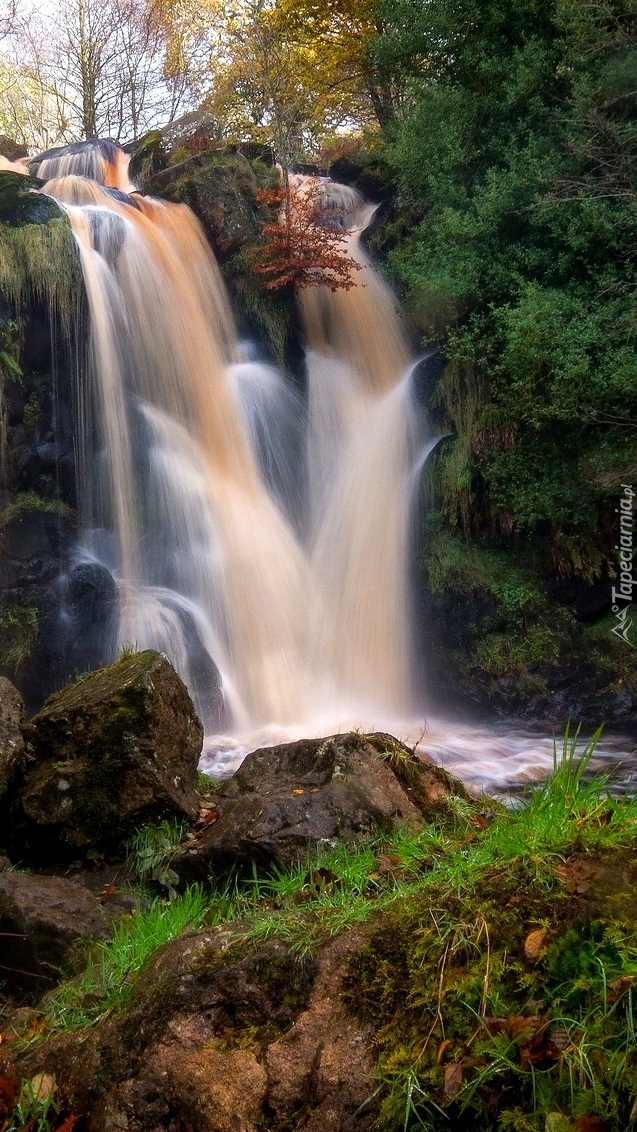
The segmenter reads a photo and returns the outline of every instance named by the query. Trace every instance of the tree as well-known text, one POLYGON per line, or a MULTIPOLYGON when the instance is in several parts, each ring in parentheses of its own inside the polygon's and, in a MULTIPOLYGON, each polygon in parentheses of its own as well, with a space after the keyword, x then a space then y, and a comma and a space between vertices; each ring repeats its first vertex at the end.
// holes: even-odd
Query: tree
POLYGON ((344 250, 349 234, 343 229, 341 213, 336 209, 326 209, 321 197, 321 185, 313 179, 292 189, 288 178, 284 188, 277 190, 266 190, 257 195, 260 203, 278 209, 278 220, 265 224, 261 232, 266 242, 248 250, 254 272, 262 278, 267 289, 274 290, 290 285, 300 289, 323 285, 333 291, 351 288, 354 284, 353 273, 362 266, 344 250))
POLYGON ((59 144, 63 139, 57 99, 49 90, 45 88, 32 68, 5 56, 0 58, 0 132, 9 136, 19 144, 43 150, 59 144))
POLYGON ((270 144, 278 160, 287 167, 316 153, 325 137, 338 130, 359 128, 374 118, 365 69, 366 49, 374 29, 371 0, 298 0, 242 0, 226 5, 214 0, 188 5, 188 0, 167 0, 177 55, 188 57, 192 92, 225 126, 228 135, 238 140, 250 139, 270 144))
POLYGON ((165 75, 166 34, 163 0, 59 0, 57 9, 46 8, 40 16, 23 16, 12 38, 11 54, 7 53, 5 65, 27 81, 28 93, 26 99, 14 91, 11 110, 19 133, 30 131, 29 142, 47 145, 104 135, 119 140, 132 140, 156 123, 174 119, 185 97, 184 74, 175 66, 169 79, 165 75))
POLYGON ((405 92, 398 117, 387 136, 386 154, 395 168, 404 227, 392 261, 428 339, 444 336, 450 364, 437 395, 457 438, 438 459, 440 501, 448 520, 468 530, 529 537, 549 530, 551 559, 560 571, 589 579, 613 566, 613 495, 637 468, 637 346, 637 294, 634 283, 637 242, 634 207, 637 196, 637 103, 634 79, 637 56, 637 0, 525 0, 513 6, 503 0, 428 0, 383 0, 384 31, 373 48, 405 92))
POLYGON ((0 5, 0 41, 7 37, 11 32, 15 23, 16 15, 16 0, 4 0, 0 5))

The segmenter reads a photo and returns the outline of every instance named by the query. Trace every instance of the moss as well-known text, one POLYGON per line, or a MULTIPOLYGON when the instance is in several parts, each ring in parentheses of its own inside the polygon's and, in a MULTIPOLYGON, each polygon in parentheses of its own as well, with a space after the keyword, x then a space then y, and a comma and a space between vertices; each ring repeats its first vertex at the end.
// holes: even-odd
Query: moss
POLYGON ((14 319, 6 319, 0 327, 0 487, 6 486, 8 413, 7 402, 7 388, 11 382, 21 382, 23 376, 19 359, 20 349, 21 330, 19 322, 14 319))
POLYGON ((30 655, 38 636, 40 620, 40 610, 35 604, 18 598, 9 602, 6 598, 4 604, 0 609, 0 668, 13 676, 30 655))
POLYGON ((228 1052, 232 1050, 262 1048, 277 1040, 289 1028, 269 1023, 264 1025, 239 1026, 227 1029, 216 1039, 210 1043, 210 1048, 223 1052, 228 1052))
POLYGON ((584 626, 582 633, 582 644, 584 653, 597 672, 620 690, 623 685, 633 684, 637 679, 637 650, 629 647, 615 636, 612 630, 617 626, 617 619, 614 613, 610 612, 594 624, 584 626))
POLYGON ((157 654, 150 649, 123 657, 113 664, 90 673, 84 680, 71 684, 54 694, 42 709, 39 718, 45 717, 48 708, 58 713, 84 706, 90 693, 96 701, 114 694, 121 695, 123 691, 128 697, 126 702, 117 713, 118 723, 123 730, 135 720, 138 707, 143 705, 143 696, 135 690, 134 684, 145 675, 150 664, 156 660, 157 654), (139 705, 135 697, 139 694, 139 705))
POLYGON ((530 665, 537 663, 556 664, 563 653, 573 648, 577 635, 576 623, 569 611, 554 604, 548 595, 543 580, 542 564, 528 550, 525 557, 500 549, 487 548, 441 527, 439 517, 434 513, 430 518, 426 537, 425 564, 430 591, 435 595, 455 592, 475 599, 476 607, 481 604, 481 613, 468 628, 468 649, 461 662, 465 669, 477 668, 496 675, 522 673, 530 665))
POLYGON ((625 908, 622 918, 602 924, 594 901, 570 899, 557 880, 548 885, 521 861, 505 868, 492 867, 474 887, 423 892, 384 912, 365 947, 350 962, 343 989, 347 1002, 373 1026, 380 1053, 379 1075, 384 1087, 379 1127, 392 1130, 420 1125, 433 1130, 451 1125, 459 1131, 527 1127, 542 1132, 548 1112, 564 1112, 574 1119, 588 1113, 610 1120, 609 1127, 627 1127, 637 1071, 629 1052, 635 1012, 630 990, 636 964, 631 910, 625 908), (535 931, 548 943, 535 952, 528 946, 535 931))
POLYGON ((14 520, 18 520, 35 511, 65 518, 72 516, 72 508, 61 500, 57 499, 45 499, 33 491, 18 493, 0 513, 0 529, 5 527, 14 520))
POLYGON ((36 194, 28 194, 34 199, 47 203, 46 222, 10 224, 0 224, 0 292, 20 311, 30 298, 45 302, 49 310, 60 322, 66 335, 70 335, 77 322, 82 293, 81 274, 78 256, 68 221, 50 199, 36 194), (54 211, 48 210, 49 204, 54 211))
POLYGON ((155 173, 162 171, 168 165, 168 159, 165 150, 161 130, 153 130, 136 142, 132 150, 129 168, 129 175, 133 181, 140 180, 142 183, 155 173))
POLYGON ((3 224, 12 226, 31 225, 46 225, 49 220, 60 218, 60 208, 50 197, 44 196, 38 192, 41 182, 17 173, 3 171, 0 177, 0 220, 3 224))
POLYGON ((242 322, 246 324, 250 330, 255 331, 263 341, 266 349, 280 365, 284 365, 288 347, 294 331, 294 299, 292 294, 266 292, 253 272, 251 263, 244 251, 240 251, 224 264, 222 270, 226 281, 231 291, 242 322))

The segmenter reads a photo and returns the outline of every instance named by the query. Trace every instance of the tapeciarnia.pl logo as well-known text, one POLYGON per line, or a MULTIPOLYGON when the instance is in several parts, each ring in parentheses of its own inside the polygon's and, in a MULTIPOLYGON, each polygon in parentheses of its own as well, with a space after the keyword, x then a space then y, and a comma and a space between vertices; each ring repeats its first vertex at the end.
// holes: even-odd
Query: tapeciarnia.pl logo
POLYGON ((610 631, 630 646, 635 647, 629 636, 632 620, 632 614, 633 588, 637 583, 633 575, 633 535, 635 522, 633 510, 633 501, 635 494, 632 485, 622 484, 623 494, 616 509, 619 516, 619 528, 618 543, 615 548, 618 552, 618 580, 612 588, 612 611, 615 615, 616 623, 610 631))

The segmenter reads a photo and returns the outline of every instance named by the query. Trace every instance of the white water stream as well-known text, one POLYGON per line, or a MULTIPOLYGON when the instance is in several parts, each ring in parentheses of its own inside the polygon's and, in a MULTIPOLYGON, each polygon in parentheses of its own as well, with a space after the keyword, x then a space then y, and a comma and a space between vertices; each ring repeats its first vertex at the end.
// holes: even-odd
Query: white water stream
POLYGON ((432 443, 412 388, 413 365, 390 292, 373 271, 358 241, 371 210, 354 191, 326 183, 322 189, 327 207, 338 210, 349 233, 347 251, 362 264, 349 291, 309 288, 302 293, 301 310, 306 346, 306 387, 303 393, 273 366, 243 359, 219 271, 195 216, 185 207, 131 195, 125 163, 118 153, 111 161, 79 164, 104 184, 78 175, 71 155, 47 164, 45 190, 66 209, 79 247, 90 313, 90 360, 80 386, 79 478, 85 551, 113 571, 121 596, 120 643, 165 651, 189 685, 207 730, 202 769, 229 774, 248 750, 286 739, 328 734, 351 726, 389 731, 414 744, 468 781, 496 784, 541 775, 552 766, 553 744, 550 737, 431 721, 414 702, 408 571, 409 513, 416 474, 432 443), (220 719, 215 667, 221 676, 225 719, 220 719))

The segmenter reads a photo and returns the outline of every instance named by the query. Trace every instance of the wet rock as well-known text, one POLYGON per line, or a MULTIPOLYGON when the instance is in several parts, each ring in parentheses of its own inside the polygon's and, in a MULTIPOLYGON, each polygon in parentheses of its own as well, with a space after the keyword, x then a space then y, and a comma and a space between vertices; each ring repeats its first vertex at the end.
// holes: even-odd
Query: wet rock
POLYGON ((28 1050, 0 1051, 0 1071, 31 1077, 44 1066, 62 1083, 67 1104, 91 1132, 105 1132, 120 1127, 136 1132, 189 1125, 198 1132, 248 1132, 291 1127, 316 1132, 345 1132, 372 1129, 378 1112, 373 1104, 358 1112, 371 1093, 376 1054, 368 1024, 356 1018, 343 1003, 340 991, 350 958, 360 949, 366 933, 359 929, 345 932, 322 948, 315 960, 292 953, 280 942, 251 943, 241 939, 241 924, 185 936, 164 947, 153 959, 144 978, 139 980, 123 1013, 88 1032, 56 1036, 28 1050))
POLYGON ((272 166, 273 161, 270 147, 256 143, 243 143, 238 146, 228 144, 224 136, 224 127, 212 114, 204 110, 197 110, 188 113, 164 127, 152 130, 130 146, 131 158, 129 168, 129 176, 143 191, 147 191, 148 182, 156 174, 162 172, 170 166, 180 166, 189 159, 213 151, 218 154, 229 155, 240 152, 252 160, 259 159, 272 166))
POLYGON ((178 165, 169 167, 153 175, 144 185, 144 191, 170 201, 186 203, 198 217, 218 259, 222 262, 227 260, 245 245, 257 243, 260 235, 260 226, 255 195, 269 181, 257 175, 254 167, 240 154, 208 153, 192 157, 178 165))
POLYGON ((107 934, 108 921, 97 899, 85 889, 65 879, 51 876, 35 876, 9 871, 0 873, 0 950, 3 979, 11 993, 18 996, 29 995, 45 990, 65 975, 75 973, 82 968, 87 942, 107 934))
POLYGON ((29 223, 42 224, 61 215, 60 208, 51 198, 39 195, 38 190, 40 186, 39 182, 33 178, 27 177, 19 173, 0 171, 0 222, 11 225, 20 225, 29 223))
POLYGON ((384 201, 395 192, 392 168, 380 158, 361 149, 338 157, 330 163, 329 174, 333 180, 354 187, 370 200, 376 203, 384 201))
POLYGON ((107 665, 117 654, 117 634, 119 619, 119 600, 116 584, 110 572, 98 563, 82 562, 55 578, 49 587, 44 599, 37 650, 30 666, 30 675, 34 693, 41 692, 38 708, 44 698, 65 685, 78 674, 107 665))
POLYGON ((3 551, 10 561, 16 561, 25 570, 34 560, 48 558, 57 553, 60 547, 70 541, 70 526, 66 516, 57 514, 51 509, 40 507, 26 509, 8 522, 3 530, 3 551))
POLYGON ((370 1096, 376 1063, 376 1053, 371 1040, 371 1031, 344 1006, 341 999, 342 979, 348 961, 361 947, 362 934, 350 930, 329 943, 320 955, 317 973, 308 1007, 297 1019, 294 1027, 266 1049, 263 1060, 268 1082, 267 1105, 277 1120, 283 1123, 290 1112, 305 1109, 306 1117, 302 1126, 308 1132, 321 1132, 328 1128, 345 1132, 375 1126, 375 1116, 370 1105, 366 1113, 359 1111, 370 1096))
POLYGON ((24 762, 24 742, 22 731, 24 716, 24 706, 19 691, 5 678, 0 676, 0 796, 5 794, 24 762))
POLYGON ((45 854, 66 854, 95 845, 116 845, 142 822, 173 815, 191 818, 197 813, 196 774, 203 733, 187 689, 165 656, 148 650, 125 658, 108 667, 101 669, 50 697, 40 712, 30 721, 25 733, 34 760, 28 769, 14 814, 15 836, 38 858, 45 854))
POLYGON ((241 863, 256 862, 265 866, 305 861, 309 848, 332 847, 338 842, 352 843, 379 830, 389 832, 401 825, 418 828, 423 821, 448 810, 452 796, 466 796, 463 786, 442 770, 419 759, 409 749, 389 735, 349 733, 324 739, 304 740, 250 753, 234 776, 215 796, 221 817, 200 834, 194 847, 174 863, 174 867, 190 880, 241 863))
POLYGON ((131 157, 129 167, 129 177, 143 188, 151 176, 162 171, 171 164, 176 164, 190 157, 215 148, 223 147, 223 129, 213 115, 203 111, 192 111, 164 127, 152 130, 137 141, 131 147, 131 157))

